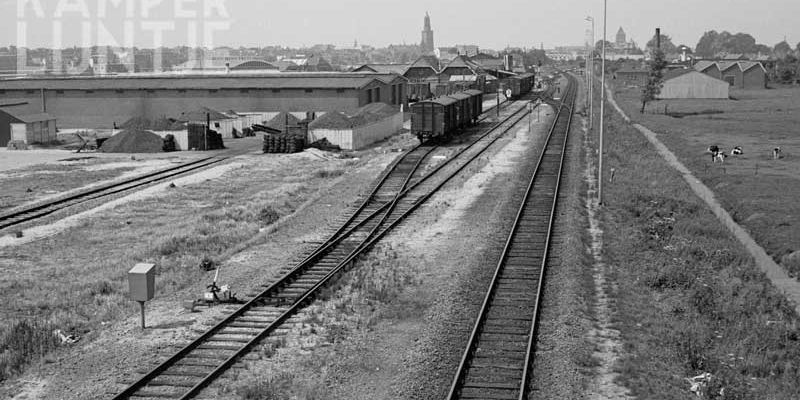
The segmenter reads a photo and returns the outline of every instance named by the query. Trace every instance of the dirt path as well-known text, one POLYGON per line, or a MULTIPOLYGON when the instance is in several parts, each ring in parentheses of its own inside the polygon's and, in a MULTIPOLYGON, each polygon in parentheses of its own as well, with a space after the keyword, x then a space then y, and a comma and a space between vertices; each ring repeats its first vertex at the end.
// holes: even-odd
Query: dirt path
MULTIPOLYGON (((622 348, 619 331, 613 328, 613 292, 617 291, 617 286, 614 282, 607 280, 610 266, 605 263, 603 256, 603 239, 604 232, 601 226, 600 217, 601 208, 597 200, 597 172, 596 157, 589 140, 589 135, 585 135, 584 141, 586 169, 584 178, 587 185, 585 204, 589 223, 588 232, 591 242, 589 251, 593 260, 593 274, 595 287, 593 311, 596 319, 596 326, 588 333, 589 341, 595 345, 593 356, 599 364, 595 369, 595 376, 586 396, 590 399, 613 399, 618 400, 631 399, 629 390, 615 382, 620 373, 614 372, 614 367, 619 358, 622 348)), ((582 118, 584 132, 588 131, 588 121, 582 118)))
MULTIPOLYGON (((795 311, 800 315, 800 283, 789 276, 784 269, 773 260, 766 252, 750 235, 744 228, 735 222, 731 216, 721 205, 714 195, 713 191, 706 186, 698 179, 680 162, 675 154, 657 138, 657 134, 644 126, 635 123, 631 125, 640 131, 656 149, 659 154, 667 161, 669 165, 678 171, 698 197, 703 200, 717 217, 733 234, 744 246, 754 259, 756 264, 777 289, 783 293, 795 306, 795 311)), ((623 118, 626 122, 631 123, 630 119, 619 106, 614 99, 612 90, 606 86, 607 97, 610 103, 623 118)))

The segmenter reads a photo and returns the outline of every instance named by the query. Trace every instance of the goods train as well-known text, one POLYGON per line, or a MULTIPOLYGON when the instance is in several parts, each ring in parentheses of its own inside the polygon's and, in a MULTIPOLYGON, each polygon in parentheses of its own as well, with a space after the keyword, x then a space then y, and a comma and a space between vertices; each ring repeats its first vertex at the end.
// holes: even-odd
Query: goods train
MULTIPOLYGON (((412 115, 412 123, 411 130, 421 142, 436 138, 445 138, 456 134, 466 127, 475 124, 483 110, 483 92, 476 90, 466 90, 450 95, 437 97, 432 99, 416 102, 409 107, 412 115)), ((533 73, 526 73, 510 77, 508 81, 507 93, 511 99, 517 99, 527 94, 535 87, 535 77, 533 73)))
POLYGON ((445 138, 455 134, 466 127, 477 123, 478 117, 482 114, 483 92, 476 90, 467 90, 446 96, 442 96, 412 104, 410 108, 412 116, 412 133, 422 142, 435 138, 445 138))
POLYGON ((532 73, 526 73, 518 75, 508 78, 509 85, 508 89, 512 90, 510 98, 517 99, 523 96, 528 93, 534 88, 535 82, 535 75, 532 73))

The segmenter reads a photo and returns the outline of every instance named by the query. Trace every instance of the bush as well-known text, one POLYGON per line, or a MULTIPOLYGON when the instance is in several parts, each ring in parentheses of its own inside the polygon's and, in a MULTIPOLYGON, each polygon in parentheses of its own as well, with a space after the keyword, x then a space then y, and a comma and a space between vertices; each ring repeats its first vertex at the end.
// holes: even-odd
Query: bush
POLYGON ((266 226, 274 223, 282 216, 271 206, 266 206, 259 211, 258 218, 259 221, 266 226))

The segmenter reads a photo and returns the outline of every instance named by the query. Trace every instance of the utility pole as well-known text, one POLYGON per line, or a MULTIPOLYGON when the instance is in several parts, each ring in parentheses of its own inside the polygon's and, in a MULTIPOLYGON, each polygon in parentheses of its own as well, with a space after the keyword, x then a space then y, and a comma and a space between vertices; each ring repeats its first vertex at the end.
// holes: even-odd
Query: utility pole
POLYGON ((587 21, 591 21, 592 29, 589 58, 587 60, 587 64, 589 73, 588 80, 588 91, 590 111, 589 116, 589 120, 590 124, 589 126, 590 132, 593 132, 593 73, 595 37, 594 34, 595 31, 594 18, 588 15, 586 18, 587 21))
POLYGON ((607 0, 604 0, 603 21, 603 36, 602 49, 601 72, 601 87, 600 122, 599 145, 599 158, 598 173, 599 177, 598 182, 598 203, 603 206, 603 174, 604 142, 604 121, 605 87, 605 76, 606 46, 607 5, 607 0))

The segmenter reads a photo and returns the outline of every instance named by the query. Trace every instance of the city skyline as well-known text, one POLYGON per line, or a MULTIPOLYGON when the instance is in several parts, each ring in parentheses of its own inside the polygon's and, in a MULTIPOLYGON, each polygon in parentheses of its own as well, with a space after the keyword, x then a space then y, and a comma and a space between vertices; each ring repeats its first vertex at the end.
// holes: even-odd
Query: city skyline
MULTIPOLYGON (((404 7, 386 7, 391 3, 381 0, 367 2, 352 0, 333 2, 310 0, 301 4, 287 2, 278 4, 224 0, 153 0, 149 2, 136 2, 132 0, 0 0, 0 33, 5 40, 1 45, 57 48, 98 45, 150 48, 159 43, 167 47, 181 46, 216 47, 220 46, 243 47, 281 46, 299 48, 330 43, 341 48, 352 47, 354 42, 375 47, 384 47, 391 44, 419 44, 425 13, 429 13, 437 47, 467 44, 498 50, 508 46, 533 48, 583 44, 588 23, 584 19, 588 14, 596 18, 595 39, 602 39, 602 1, 568 0, 550 4, 506 3, 513 13, 487 12, 485 3, 444 1, 433 4, 415 0, 409 0, 404 7)), ((772 46, 786 37, 793 48, 800 39, 800 30, 792 19, 800 10, 800 4, 783 0, 767 0, 759 3, 734 4, 720 0, 697 4, 688 0, 677 0, 669 4, 620 4, 609 2, 607 39, 613 42, 618 28, 623 27, 630 38, 643 46, 653 35, 657 26, 676 43, 694 47, 703 33, 710 30, 750 33, 760 43, 772 46), (771 24, 760 24, 765 19, 769 19, 771 24)))

